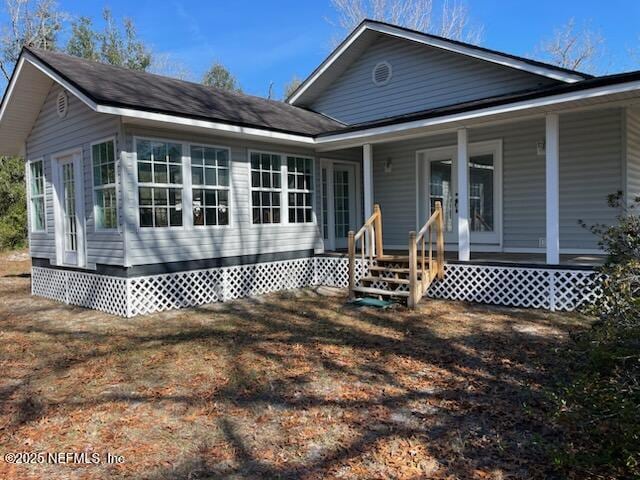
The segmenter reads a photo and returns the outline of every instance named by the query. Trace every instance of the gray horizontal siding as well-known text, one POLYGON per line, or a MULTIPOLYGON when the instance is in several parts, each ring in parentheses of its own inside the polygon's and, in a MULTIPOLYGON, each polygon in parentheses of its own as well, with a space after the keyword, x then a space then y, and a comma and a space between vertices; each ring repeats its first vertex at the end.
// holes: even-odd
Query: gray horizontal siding
MULTIPOLYGON (((606 206, 606 195, 620 189, 622 182, 621 162, 622 152, 622 125, 620 108, 560 116, 560 233, 561 249, 597 249, 597 239, 578 224, 579 218, 590 224, 612 222, 616 212, 606 206)), ((544 139, 545 131, 543 118, 490 127, 469 129, 469 142, 503 139, 503 247, 507 249, 539 249, 539 240, 545 238, 545 157, 537 155, 536 143, 544 139)), ((449 134, 409 140, 374 146, 374 198, 381 206, 383 214, 383 231, 385 244, 406 245, 409 231, 415 228, 416 218, 415 155, 417 150, 456 145, 455 134, 449 134), (384 173, 384 164, 389 158, 392 162, 392 172, 384 173)))
POLYGON ((311 103, 310 108, 347 123, 357 123, 478 99, 553 83, 552 80, 513 69, 439 49, 381 35, 350 67, 311 103), (391 63, 393 73, 390 82, 382 87, 374 85, 371 78, 373 66, 382 61, 391 63))
MULTIPOLYGON (((127 237, 127 265, 140 265, 234 256, 321 249, 323 245, 318 226, 320 218, 316 210, 317 224, 252 225, 250 209, 250 182, 248 158, 248 150, 261 150, 315 156, 313 150, 249 142, 242 142, 227 138, 192 135, 172 131, 136 128, 129 126, 126 131, 125 182, 127 237), (187 225, 178 229, 138 228, 134 169, 133 140, 135 136, 167 139, 175 141, 218 145, 231 148, 231 166, 230 227, 195 227, 187 225)), ((315 188, 314 197, 319 193, 319 157, 314 160, 315 188)), ((315 206, 320 204, 316 197, 315 206)))
POLYGON ((633 201, 634 197, 640 197, 640 109, 636 108, 627 108, 627 150, 626 173, 626 191, 629 202, 633 201))
POLYGON ((116 136, 119 128, 119 119, 113 116, 98 114, 92 111, 69 93, 69 106, 67 116, 63 119, 58 118, 56 110, 56 100, 61 87, 54 83, 45 101, 27 141, 27 158, 32 160, 41 158, 45 160, 47 234, 31 233, 30 248, 32 257, 46 258, 56 262, 53 203, 52 168, 51 157, 57 153, 76 148, 82 149, 84 179, 84 190, 87 260, 89 266, 99 263, 116 265, 123 264, 124 250, 123 236, 121 232, 107 233, 95 232, 93 208, 92 170, 90 144, 105 137, 116 136))
POLYGON ((622 189, 623 121, 623 111, 619 109, 611 109, 565 115, 561 116, 560 123, 560 248, 597 249, 597 238, 579 225, 579 219, 590 225, 598 223, 610 224, 614 222, 617 211, 607 205, 607 196, 622 189))

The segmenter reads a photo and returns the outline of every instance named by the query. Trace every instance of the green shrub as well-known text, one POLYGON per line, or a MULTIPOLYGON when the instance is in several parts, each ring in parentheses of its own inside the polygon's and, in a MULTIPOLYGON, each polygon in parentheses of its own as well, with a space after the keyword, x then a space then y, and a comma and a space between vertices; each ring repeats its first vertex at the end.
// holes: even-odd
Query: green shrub
POLYGON ((15 248, 23 246, 26 243, 27 233, 26 193, 24 175, 24 163, 22 159, 17 157, 0 157, 0 249, 15 248))
POLYGON ((558 468, 569 478, 640 478, 640 219, 638 215, 638 199, 629 206, 623 205, 623 196, 619 193, 608 198, 610 205, 620 210, 616 224, 611 226, 599 225, 587 227, 600 238, 600 244, 607 253, 607 260, 600 270, 604 277, 602 297, 586 310, 597 319, 590 330, 577 336, 569 348, 565 374, 572 379, 555 394, 556 406, 555 419, 564 434, 563 443, 555 452, 555 461, 558 468))

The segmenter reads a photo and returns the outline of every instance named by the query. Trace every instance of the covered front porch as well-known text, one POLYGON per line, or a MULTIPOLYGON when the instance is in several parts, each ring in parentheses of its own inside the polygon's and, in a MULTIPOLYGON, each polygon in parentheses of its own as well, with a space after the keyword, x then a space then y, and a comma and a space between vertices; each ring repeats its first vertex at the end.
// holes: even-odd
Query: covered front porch
POLYGON ((479 122, 471 120, 448 128, 429 128, 370 136, 371 143, 320 152, 321 218, 325 252, 346 253, 348 231, 357 231, 372 214, 374 203, 381 207, 384 251, 407 255, 409 233, 419 231, 432 213, 437 201, 443 206, 446 261, 482 264, 582 267, 594 267, 603 263, 604 256, 597 239, 584 225, 613 223, 619 211, 607 205, 607 196, 625 189, 625 164, 639 136, 630 126, 640 116, 634 104, 606 104, 598 107, 565 110, 508 119, 501 116, 479 122))

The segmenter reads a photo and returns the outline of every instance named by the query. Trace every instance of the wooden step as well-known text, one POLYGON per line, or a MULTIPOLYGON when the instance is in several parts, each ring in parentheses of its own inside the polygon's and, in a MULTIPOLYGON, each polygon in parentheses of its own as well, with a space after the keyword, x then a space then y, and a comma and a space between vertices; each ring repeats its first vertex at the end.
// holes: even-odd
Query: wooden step
POLYGON ((388 262, 407 263, 409 262, 409 258, 408 256, 396 255, 384 255, 380 256, 377 256, 376 259, 378 261, 388 262))
POLYGON ((362 293, 372 295, 388 296, 409 297, 409 291, 402 291, 386 290, 375 288, 360 286, 354 287, 354 292, 362 293))
POLYGON ((390 277, 372 276, 362 277, 360 281, 369 282, 375 282, 379 281, 382 282, 398 284, 403 285, 409 285, 409 280, 407 279, 390 277))
MULTIPOLYGON (((369 271, 391 273, 408 275, 410 271, 409 268, 388 267, 375 265, 369 267, 369 271)), ((423 273, 419 268, 417 272, 418 277, 423 273)))

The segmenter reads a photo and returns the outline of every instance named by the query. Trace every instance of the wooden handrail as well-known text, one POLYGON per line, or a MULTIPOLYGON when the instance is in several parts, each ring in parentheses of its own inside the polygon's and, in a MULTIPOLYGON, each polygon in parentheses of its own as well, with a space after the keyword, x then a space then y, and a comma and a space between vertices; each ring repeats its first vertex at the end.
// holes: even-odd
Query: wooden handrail
POLYGON ((349 297, 351 300, 354 296, 355 278, 355 267, 356 241, 361 240, 361 259, 363 266, 365 262, 365 250, 371 264, 375 258, 383 255, 382 228, 382 218, 380 206, 375 203, 372 215, 366 220, 363 226, 359 229, 357 233, 353 231, 348 231, 348 264, 349 286, 349 297))
POLYGON ((413 231, 409 233, 409 291, 408 306, 413 309, 436 276, 440 279, 444 278, 444 222, 441 202, 436 202, 434 212, 417 234, 413 231), (433 258, 433 232, 435 226, 436 233, 436 259, 433 258), (418 245, 420 245, 420 255, 418 255, 418 245), (418 270, 421 274, 418 281, 418 270), (428 244, 428 255, 427 252, 427 242, 428 244))

